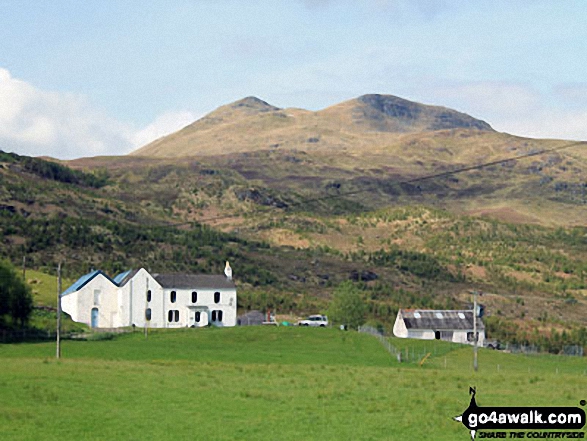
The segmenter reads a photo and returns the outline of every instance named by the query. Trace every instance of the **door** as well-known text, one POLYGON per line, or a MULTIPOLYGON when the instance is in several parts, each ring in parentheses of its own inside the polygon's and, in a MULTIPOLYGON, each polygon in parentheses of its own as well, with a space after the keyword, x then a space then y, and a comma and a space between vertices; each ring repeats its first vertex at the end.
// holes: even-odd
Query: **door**
POLYGON ((93 328, 97 328, 98 326, 98 319, 99 313, 98 308, 93 308, 91 311, 91 327, 93 328))

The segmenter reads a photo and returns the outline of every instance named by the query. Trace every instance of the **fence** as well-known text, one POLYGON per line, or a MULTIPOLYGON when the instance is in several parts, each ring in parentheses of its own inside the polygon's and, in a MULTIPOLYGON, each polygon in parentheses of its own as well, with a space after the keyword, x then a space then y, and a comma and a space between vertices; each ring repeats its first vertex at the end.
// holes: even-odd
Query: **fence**
MULTIPOLYGON (((0 330, 0 343, 14 343, 31 342, 56 341, 56 331, 51 331, 35 329, 11 330, 0 330)), ((133 332, 134 328, 95 328, 90 331, 84 332, 62 332, 60 336, 60 340, 100 340, 111 339, 117 334, 133 332)))
MULTIPOLYGON (((22 330, 0 330, 0 342, 5 343, 27 342, 32 341, 41 341, 56 340, 56 332, 40 330, 36 329, 24 329, 22 330)), ((64 338, 63 336, 60 338, 64 338)))
POLYGON ((390 354, 396 358, 400 363, 402 360, 402 356, 400 351, 394 346, 390 343, 388 338, 387 338, 379 331, 375 328, 366 325, 364 326, 359 326, 358 331, 363 333, 367 333, 376 337, 390 354))
MULTIPOLYGON (((512 344, 506 343, 503 349, 506 351, 513 353, 519 353, 529 355, 533 355, 538 354, 549 353, 549 351, 545 350, 539 346, 535 345, 528 345, 512 344)), ((584 356, 584 350, 583 346, 579 345, 564 345, 557 355, 577 356, 581 357, 584 356)))

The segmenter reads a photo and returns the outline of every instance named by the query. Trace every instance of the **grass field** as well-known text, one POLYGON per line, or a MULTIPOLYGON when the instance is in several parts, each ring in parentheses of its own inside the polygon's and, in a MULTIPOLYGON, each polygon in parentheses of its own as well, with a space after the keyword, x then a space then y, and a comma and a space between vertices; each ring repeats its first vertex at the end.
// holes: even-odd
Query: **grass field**
POLYGON ((143 333, 125 334, 111 340, 63 342, 63 360, 54 360, 54 343, 0 345, 0 439, 14 440, 65 439, 110 440, 168 439, 225 440, 307 440, 468 440, 466 428, 450 419, 467 408, 469 386, 477 386, 478 405, 513 406, 578 406, 581 399, 587 399, 587 367, 583 358, 531 357, 480 350, 479 371, 475 373, 471 367, 471 348, 443 344, 439 342, 393 341, 413 350, 435 352, 421 368, 417 363, 400 364, 386 352, 377 340, 369 335, 325 329, 252 327, 248 328, 154 331, 145 339, 143 333))

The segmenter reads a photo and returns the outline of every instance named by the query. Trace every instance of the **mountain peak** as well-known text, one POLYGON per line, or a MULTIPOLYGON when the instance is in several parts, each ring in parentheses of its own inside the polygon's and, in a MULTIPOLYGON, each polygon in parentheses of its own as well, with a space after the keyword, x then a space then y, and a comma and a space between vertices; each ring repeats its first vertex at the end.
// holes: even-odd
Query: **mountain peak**
POLYGON ((278 107, 273 106, 266 102, 258 98, 253 96, 249 96, 235 102, 229 105, 233 109, 241 109, 247 111, 260 112, 264 112, 280 110, 278 107))
POLYGON ((254 96, 250 96, 222 106, 183 129, 153 142, 134 152, 135 155, 168 157, 173 156, 212 155, 268 149, 317 150, 360 150, 369 144, 378 149, 384 137, 396 137, 400 135, 426 133, 443 130, 468 130, 484 132, 494 132, 490 125, 463 113, 444 107, 426 105, 389 95, 369 94, 314 112, 295 109, 284 111, 254 96), (379 133, 374 138, 373 133, 379 133))
POLYGON ((493 131, 492 127, 484 121, 474 118, 469 115, 444 107, 426 105, 404 99, 391 95, 369 94, 360 96, 355 101, 359 105, 354 109, 357 116, 379 131, 408 131, 420 130, 431 131, 449 129, 473 129, 485 131, 493 131))

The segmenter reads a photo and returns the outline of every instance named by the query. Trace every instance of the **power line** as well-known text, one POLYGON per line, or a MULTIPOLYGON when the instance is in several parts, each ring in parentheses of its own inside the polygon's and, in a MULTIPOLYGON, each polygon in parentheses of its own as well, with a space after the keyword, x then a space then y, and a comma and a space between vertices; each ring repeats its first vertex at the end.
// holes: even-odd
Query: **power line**
MULTIPOLYGON (((587 145, 586 141, 578 141, 560 146, 527 153, 503 159, 458 168, 448 171, 434 173, 409 179, 396 181, 390 181, 390 185, 404 185, 458 174, 474 170, 478 170, 489 167, 505 163, 519 160, 531 157, 555 152, 581 145, 587 145)), ((286 211, 292 207, 296 207, 307 204, 345 197, 346 196, 352 196, 380 188, 374 185, 360 189, 329 195, 312 198, 308 198, 293 202, 290 202, 284 211, 286 211)), ((233 213, 205 218, 201 218, 196 221, 190 221, 178 223, 173 223, 157 226, 151 226, 154 228, 175 228, 183 226, 192 225, 196 223, 203 223, 239 217, 241 215, 233 213)), ((277 207, 268 207, 255 210, 248 214, 266 213, 277 207)))

